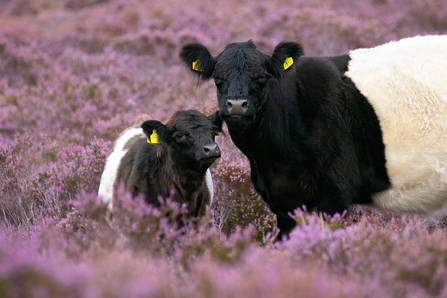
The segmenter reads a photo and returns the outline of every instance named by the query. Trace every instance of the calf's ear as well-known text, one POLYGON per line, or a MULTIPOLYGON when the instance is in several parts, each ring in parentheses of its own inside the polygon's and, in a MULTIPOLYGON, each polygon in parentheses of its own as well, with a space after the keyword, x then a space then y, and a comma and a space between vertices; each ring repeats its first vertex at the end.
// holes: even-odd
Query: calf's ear
POLYGON ((180 57, 186 66, 193 72, 198 75, 201 79, 205 80, 209 80, 212 76, 214 69, 214 59, 209 52, 206 47, 201 44, 197 43, 190 43, 183 46, 180 53, 180 57))
POLYGON ((144 122, 143 122, 141 126, 143 130, 147 137, 147 142, 154 145, 166 142, 169 135, 169 131, 167 127, 162 123, 156 120, 148 120, 144 122))
POLYGON ((295 42, 280 42, 275 48, 274 52, 271 57, 267 61, 267 71, 272 75, 280 79, 285 73, 285 72, 290 70, 294 67, 294 63, 298 60, 298 58, 304 54, 304 51, 301 45, 295 42))
POLYGON ((219 110, 208 116, 208 118, 211 122, 213 131, 216 135, 220 134, 222 131, 222 126, 223 122, 220 116, 220 110, 219 110))

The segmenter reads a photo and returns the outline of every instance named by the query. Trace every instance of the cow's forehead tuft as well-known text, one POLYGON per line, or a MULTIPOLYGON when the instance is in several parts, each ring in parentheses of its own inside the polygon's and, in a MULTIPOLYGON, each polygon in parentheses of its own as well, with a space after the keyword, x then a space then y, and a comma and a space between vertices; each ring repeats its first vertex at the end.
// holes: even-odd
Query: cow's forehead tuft
POLYGON ((175 114, 169 121, 168 119, 167 125, 171 127, 174 130, 191 131, 200 127, 206 127, 211 129, 211 122, 206 116, 199 112, 194 110, 189 110, 185 111, 180 111, 175 114))
POLYGON ((225 76, 234 71, 234 70, 247 72, 248 77, 255 76, 264 69, 265 55, 260 52, 253 43, 252 41, 246 42, 229 44, 222 53, 218 55, 216 63, 216 67, 215 71, 217 75, 225 76))
POLYGON ((218 60, 233 59, 236 57, 242 58, 242 57, 246 59, 255 58, 261 55, 263 55, 259 52, 254 44, 250 42, 244 42, 242 43, 237 43, 229 44, 225 49, 219 56, 218 60))
POLYGON ((243 42, 239 42, 231 43, 226 46, 224 51, 229 50, 247 49, 256 50, 256 45, 250 40, 251 41, 243 42))

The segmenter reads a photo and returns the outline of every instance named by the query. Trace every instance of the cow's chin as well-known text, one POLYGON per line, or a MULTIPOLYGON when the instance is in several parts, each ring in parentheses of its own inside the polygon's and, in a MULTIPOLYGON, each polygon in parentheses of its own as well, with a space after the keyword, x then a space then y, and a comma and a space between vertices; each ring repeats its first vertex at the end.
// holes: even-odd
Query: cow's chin
POLYGON ((206 172, 206 170, 220 157, 216 156, 213 156, 215 157, 210 157, 201 159, 198 163, 197 166, 197 171, 200 172, 206 172))
POLYGON ((231 129, 244 130, 250 127, 252 122, 252 117, 240 115, 234 115, 230 116, 226 116, 221 118, 226 122, 227 126, 231 129))

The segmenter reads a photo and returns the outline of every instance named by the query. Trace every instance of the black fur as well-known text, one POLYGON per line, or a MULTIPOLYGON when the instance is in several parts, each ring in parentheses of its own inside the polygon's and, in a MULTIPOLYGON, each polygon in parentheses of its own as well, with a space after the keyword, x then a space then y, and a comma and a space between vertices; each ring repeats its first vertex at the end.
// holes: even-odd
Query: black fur
POLYGON ((215 134, 216 135, 220 134, 222 131, 222 127, 223 121, 220 116, 220 111, 217 111, 215 112, 209 116, 208 117, 212 124, 212 127, 213 131, 215 134))
MULTIPOLYGON (((390 183, 385 166, 384 146, 379 122, 372 107, 349 78, 343 75, 349 61, 348 55, 324 58, 299 57, 304 53, 301 46, 295 43, 280 43, 271 57, 256 50, 253 42, 229 44, 224 51, 214 58, 213 77, 216 83, 221 118, 226 122, 232 140, 250 161, 252 182, 272 212, 276 214, 281 236, 288 234, 295 224, 288 214, 304 204, 310 210, 315 207, 320 211, 331 215, 345 211, 353 204, 371 202, 371 195, 389 188, 390 183), (230 117, 227 108, 227 99, 248 99, 248 109, 245 115, 230 117), (295 63, 284 72, 283 64, 286 57, 292 57, 295 63)), ((185 46, 182 52, 189 51, 191 47, 185 46)))
POLYGON ((155 120, 147 120, 140 125, 148 138, 156 130, 158 135, 159 145, 149 144, 146 139, 138 136, 128 142, 125 147, 128 151, 121 161, 118 171, 117 180, 125 183, 127 190, 131 191, 133 195, 143 194, 147 203, 159 206, 159 197, 166 198, 171 196, 171 191, 175 191, 172 198, 178 202, 187 204, 189 215, 196 216, 204 214, 205 210, 211 199, 205 180, 206 171, 216 159, 220 156, 220 152, 214 140, 214 134, 209 118, 194 110, 179 111, 165 124, 155 120), (207 145, 216 145, 216 153, 208 157, 203 151, 203 147, 207 145))
POLYGON ((348 54, 345 54, 336 56, 328 57, 327 57, 337 68, 340 72, 340 73, 344 74, 348 69, 348 65, 350 60, 351 60, 350 56, 348 54))

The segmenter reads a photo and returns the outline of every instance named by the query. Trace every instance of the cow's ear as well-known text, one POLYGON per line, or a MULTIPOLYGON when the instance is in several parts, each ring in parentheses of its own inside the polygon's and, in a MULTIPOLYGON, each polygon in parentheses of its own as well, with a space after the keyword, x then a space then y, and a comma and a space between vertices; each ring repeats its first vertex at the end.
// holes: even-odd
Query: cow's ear
POLYGON ((187 67, 193 72, 198 75, 201 79, 205 80, 209 80, 212 76, 214 70, 214 66, 215 62, 214 59, 209 52, 206 47, 201 44, 197 43, 191 43, 183 46, 180 53, 180 57, 187 67))
POLYGON ((295 42, 281 42, 276 46, 273 54, 267 61, 267 71, 272 75, 276 77, 281 78, 285 73, 287 71, 293 68, 294 64, 304 53, 303 49, 301 45, 295 42))
POLYGON ((169 135, 169 131, 167 127, 162 123, 160 121, 154 120, 148 120, 144 122, 143 122, 141 126, 143 130, 147 137, 147 141, 148 143, 156 145, 156 144, 160 144, 167 141, 169 135))
POLYGON ((220 116, 220 110, 219 110, 208 116, 208 118, 211 122, 213 131, 215 134, 215 135, 219 135, 222 131, 222 126, 223 122, 220 116))

